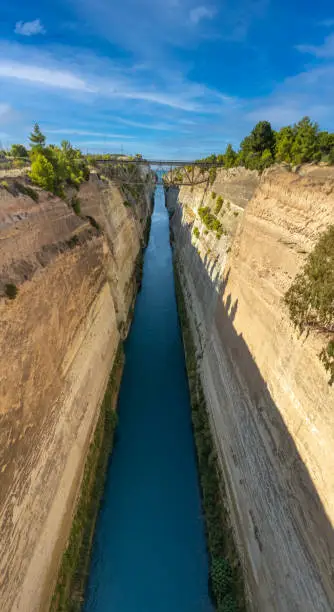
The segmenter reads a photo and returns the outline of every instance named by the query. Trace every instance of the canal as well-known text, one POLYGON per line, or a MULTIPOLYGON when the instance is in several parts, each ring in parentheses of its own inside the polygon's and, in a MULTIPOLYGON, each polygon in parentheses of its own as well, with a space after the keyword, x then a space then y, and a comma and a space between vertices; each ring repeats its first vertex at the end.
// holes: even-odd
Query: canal
POLYGON ((126 362, 118 402, 119 420, 117 437, 108 471, 105 491, 96 530, 89 578, 84 612, 207 612, 212 610, 208 593, 208 563, 195 455, 184 355, 175 300, 172 257, 169 241, 168 215, 164 205, 163 188, 157 187, 149 244, 145 254, 143 284, 136 303, 134 321, 125 346, 126 362))

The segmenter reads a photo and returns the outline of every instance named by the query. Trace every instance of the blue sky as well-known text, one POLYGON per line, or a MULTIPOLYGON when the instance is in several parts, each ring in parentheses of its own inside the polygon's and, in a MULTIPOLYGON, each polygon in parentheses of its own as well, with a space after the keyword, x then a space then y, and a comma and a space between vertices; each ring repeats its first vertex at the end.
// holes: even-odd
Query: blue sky
POLYGON ((119 0, 54 0, 50 2, 13 0, 2 5, 0 29, 0 141, 4 147, 13 142, 25 142, 33 122, 38 121, 50 142, 56 143, 66 138, 83 149, 95 152, 108 151, 140 152, 154 158, 193 158, 224 150, 229 141, 236 147, 258 120, 270 120, 275 128, 296 121, 307 113, 325 129, 334 130, 334 7, 331 0, 308 3, 303 0, 119 0))

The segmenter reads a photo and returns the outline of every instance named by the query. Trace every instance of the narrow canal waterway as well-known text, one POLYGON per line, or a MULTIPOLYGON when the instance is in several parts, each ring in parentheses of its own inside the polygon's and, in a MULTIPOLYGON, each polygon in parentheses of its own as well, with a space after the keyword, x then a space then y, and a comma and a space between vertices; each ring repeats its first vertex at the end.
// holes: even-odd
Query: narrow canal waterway
POLYGON ((134 321, 125 349, 126 363, 119 398, 119 422, 116 442, 109 467, 103 502, 97 525, 84 612, 207 612, 212 610, 208 594, 208 564, 195 456, 185 364, 175 299, 172 260, 169 238, 168 215, 164 205, 163 188, 157 187, 150 239, 145 255, 143 283, 136 305, 134 321))

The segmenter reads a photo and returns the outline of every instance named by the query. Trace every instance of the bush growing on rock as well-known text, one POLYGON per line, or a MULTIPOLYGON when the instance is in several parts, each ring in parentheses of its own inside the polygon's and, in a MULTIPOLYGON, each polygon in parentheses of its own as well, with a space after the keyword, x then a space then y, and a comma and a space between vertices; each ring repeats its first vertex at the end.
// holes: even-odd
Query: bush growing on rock
POLYGON ((42 188, 52 192, 64 198, 66 186, 71 186, 78 189, 81 183, 89 178, 89 171, 87 163, 80 151, 72 147, 69 141, 63 140, 60 148, 53 145, 45 146, 45 137, 41 132, 38 124, 35 124, 34 130, 30 136, 31 148, 30 153, 31 163, 31 170, 30 177, 33 182, 42 188))
POLYGON ((331 336, 326 347, 324 347, 319 356, 330 377, 329 383, 334 384, 334 225, 332 225, 320 237, 313 250, 308 256, 303 270, 298 274, 285 296, 285 302, 288 306, 291 320, 300 332, 314 330, 326 337, 331 336))
POLYGON ((218 215, 223 205, 223 200, 222 196, 218 196, 216 203, 215 209, 214 210, 214 214, 217 215, 218 215))

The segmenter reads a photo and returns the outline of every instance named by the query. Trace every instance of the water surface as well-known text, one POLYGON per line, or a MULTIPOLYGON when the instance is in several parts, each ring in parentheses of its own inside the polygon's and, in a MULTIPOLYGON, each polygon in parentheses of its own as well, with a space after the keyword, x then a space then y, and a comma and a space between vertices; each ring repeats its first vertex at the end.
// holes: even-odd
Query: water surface
POLYGON ((143 283, 136 305, 134 321, 125 347, 126 361, 119 397, 119 420, 117 439, 109 466, 105 491, 96 531, 84 612, 211 612, 207 585, 208 565, 191 422, 190 407, 183 350, 176 308, 171 250, 169 244, 168 216, 164 204, 163 188, 157 187, 150 239, 145 255, 143 283))

